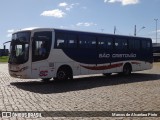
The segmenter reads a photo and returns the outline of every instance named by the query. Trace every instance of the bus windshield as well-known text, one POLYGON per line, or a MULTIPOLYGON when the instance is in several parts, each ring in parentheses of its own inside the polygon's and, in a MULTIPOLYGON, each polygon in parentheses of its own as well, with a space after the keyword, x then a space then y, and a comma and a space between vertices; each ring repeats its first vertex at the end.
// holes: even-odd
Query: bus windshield
POLYGON ((9 63, 14 64, 22 64, 28 61, 29 55, 29 43, 31 32, 27 31, 23 32, 18 32, 13 34, 12 37, 10 48, 10 50, 9 63))

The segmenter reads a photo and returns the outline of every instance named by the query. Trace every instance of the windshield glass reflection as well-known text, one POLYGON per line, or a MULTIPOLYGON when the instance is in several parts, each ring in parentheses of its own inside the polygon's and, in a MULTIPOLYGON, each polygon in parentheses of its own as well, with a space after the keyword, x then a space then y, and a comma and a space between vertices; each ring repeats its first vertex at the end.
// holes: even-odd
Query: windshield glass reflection
POLYGON ((18 32, 12 35, 12 39, 10 47, 10 50, 9 63, 14 64, 22 64, 28 61, 29 55, 29 47, 30 35, 31 33, 27 31, 25 32, 18 32))

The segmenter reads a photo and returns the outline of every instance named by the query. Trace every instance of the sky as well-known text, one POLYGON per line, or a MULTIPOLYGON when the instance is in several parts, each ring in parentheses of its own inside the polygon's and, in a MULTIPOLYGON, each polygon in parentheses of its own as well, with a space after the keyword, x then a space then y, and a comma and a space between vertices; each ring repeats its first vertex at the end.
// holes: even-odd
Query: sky
MULTIPOLYGON (((148 37, 152 38, 152 42, 156 42, 156 20, 157 18, 157 35, 158 37, 157 42, 160 42, 160 0, 1 0, 0 9, 0 48, 3 48, 3 43, 7 41, 11 40, 12 33, 18 30, 26 28, 38 27, 53 28, 70 29, 75 30, 96 32, 100 32, 112 34, 114 33, 114 28, 116 28, 115 34, 133 36, 134 34, 135 24, 137 31, 137 36, 148 37)), ((9 45, 6 46, 9 48, 9 45)))

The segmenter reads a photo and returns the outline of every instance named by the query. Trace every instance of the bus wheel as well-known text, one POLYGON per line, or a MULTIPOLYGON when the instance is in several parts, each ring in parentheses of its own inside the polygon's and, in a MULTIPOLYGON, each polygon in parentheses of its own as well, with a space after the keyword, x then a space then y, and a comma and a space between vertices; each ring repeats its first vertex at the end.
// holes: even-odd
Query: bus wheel
POLYGON ((130 64, 128 63, 124 65, 123 70, 123 75, 128 76, 131 74, 132 69, 130 64))
POLYGON ((59 69, 57 73, 56 80, 67 80, 68 78, 68 74, 67 69, 66 69, 63 68, 59 69))
POLYGON ((58 69, 56 76, 57 77, 53 79, 55 80, 68 80, 70 78, 72 81, 73 77, 73 72, 70 66, 66 65, 62 66, 58 69))

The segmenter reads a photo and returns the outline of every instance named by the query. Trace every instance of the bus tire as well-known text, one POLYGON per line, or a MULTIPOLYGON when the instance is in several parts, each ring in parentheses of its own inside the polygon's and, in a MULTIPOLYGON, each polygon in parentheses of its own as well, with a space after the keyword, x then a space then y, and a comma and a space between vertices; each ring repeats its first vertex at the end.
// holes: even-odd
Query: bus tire
POLYGON ((128 63, 126 63, 123 67, 123 75, 128 76, 131 74, 132 68, 130 64, 128 63))
POLYGON ((68 78, 73 79, 72 69, 68 66, 62 66, 64 67, 60 67, 58 71, 57 70, 56 80, 67 80, 70 79, 68 78))

